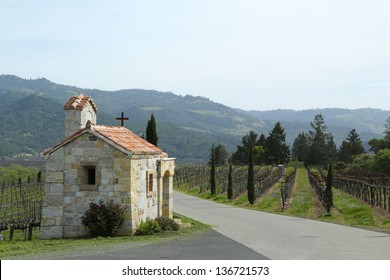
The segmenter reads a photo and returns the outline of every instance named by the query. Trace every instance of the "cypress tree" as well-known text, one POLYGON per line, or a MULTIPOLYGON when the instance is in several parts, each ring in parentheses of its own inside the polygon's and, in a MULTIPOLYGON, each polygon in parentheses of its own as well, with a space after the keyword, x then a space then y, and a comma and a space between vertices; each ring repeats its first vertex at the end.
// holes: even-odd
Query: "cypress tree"
POLYGON ((228 186, 227 195, 229 200, 231 200, 233 197, 233 190, 232 173, 232 165, 231 162, 229 166, 228 181, 228 186))
POLYGON ((326 204, 327 212, 330 213, 331 209, 331 208, 333 205, 333 197, 332 188, 334 179, 333 174, 332 165, 330 164, 328 168, 328 172, 326 182, 326 204))
POLYGON ((213 144, 211 151, 211 168, 210 181, 210 185, 211 195, 215 195, 216 194, 216 190, 215 173, 215 149, 213 144))
POLYGON ((42 173, 40 170, 37 175, 37 182, 40 183, 42 178, 41 179, 42 175, 42 173))
POLYGON ((251 146, 249 150, 249 155, 248 174, 248 179, 247 186, 248 200, 250 204, 254 204, 255 197, 254 190, 254 171, 253 152, 253 147, 251 146))
POLYGON ((151 118, 148 122, 146 130, 146 140, 150 143, 156 146, 158 146, 158 138, 156 126, 156 123, 154 115, 152 113, 151 118))

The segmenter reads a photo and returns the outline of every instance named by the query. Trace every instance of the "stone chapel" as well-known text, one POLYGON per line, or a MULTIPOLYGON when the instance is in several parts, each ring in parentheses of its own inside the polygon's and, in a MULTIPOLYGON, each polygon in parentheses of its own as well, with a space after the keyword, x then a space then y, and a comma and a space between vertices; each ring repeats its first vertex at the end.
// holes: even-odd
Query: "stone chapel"
POLYGON ((173 218, 173 180, 175 161, 160 149, 122 126, 108 126, 96 124, 97 108, 91 97, 80 94, 69 99, 64 106, 65 114, 65 139, 44 152, 46 160, 45 198, 43 204, 40 235, 41 239, 82 237, 87 235, 88 229, 82 225, 81 217, 88 208, 91 201, 98 202, 101 198, 105 201, 111 200, 125 207, 124 221, 119 234, 126 235, 132 234, 142 220, 163 216, 173 218))

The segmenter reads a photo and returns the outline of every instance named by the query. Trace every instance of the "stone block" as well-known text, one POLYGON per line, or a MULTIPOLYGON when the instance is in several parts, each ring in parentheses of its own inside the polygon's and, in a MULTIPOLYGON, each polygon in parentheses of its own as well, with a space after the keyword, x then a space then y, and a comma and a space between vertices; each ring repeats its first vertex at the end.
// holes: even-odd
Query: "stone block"
POLYGON ((56 221, 56 217, 50 217, 42 216, 41 221, 41 225, 42 227, 49 226, 53 226, 57 225, 56 221))
POLYGON ((101 179, 113 179, 114 177, 114 173, 112 169, 107 169, 101 168, 101 179))
POLYGON ((49 187, 49 192, 52 193, 62 193, 64 189, 63 184, 50 184, 49 187))
POLYGON ((106 145, 103 145, 106 143, 101 140, 97 140, 99 141, 96 141, 94 147, 97 148, 102 148, 106 145))
POLYGON ((82 148, 72 148, 71 151, 71 155, 72 155, 76 157, 81 157, 83 155, 84 149, 82 148))
POLYGON ((118 180, 118 184, 120 185, 124 185, 128 187, 129 188, 131 181, 131 179, 129 178, 119 178, 118 180))
POLYGON ((76 158, 71 154, 70 155, 66 155, 64 161, 65 161, 65 165, 71 166, 71 164, 77 162, 76 158))
POLYGON ((79 190, 79 186, 77 185, 65 185, 64 188, 64 193, 66 193, 75 192, 79 190))
POLYGON ((112 170, 114 169, 114 159, 111 157, 102 157, 99 159, 99 163, 102 169, 103 171, 103 169, 112 170))
POLYGON ((64 177, 63 172, 46 172, 46 183, 63 183, 63 181, 64 177))
POLYGON ((63 237, 63 227, 61 226, 51 226, 47 227, 43 226, 40 231, 40 239, 58 239, 63 237))
POLYGON ((59 148, 61 149, 57 150, 48 156, 47 160, 46 161, 46 171, 49 172, 54 172, 63 170, 64 166, 64 152, 63 148, 59 148))
POLYGON ((57 207, 62 205, 63 203, 63 195, 61 194, 54 194, 46 193, 45 196, 45 205, 50 206, 52 206, 57 207))
POLYGON ((48 206, 44 208, 43 208, 42 212, 42 216, 45 217, 58 217, 62 215, 62 207, 56 207, 48 206))

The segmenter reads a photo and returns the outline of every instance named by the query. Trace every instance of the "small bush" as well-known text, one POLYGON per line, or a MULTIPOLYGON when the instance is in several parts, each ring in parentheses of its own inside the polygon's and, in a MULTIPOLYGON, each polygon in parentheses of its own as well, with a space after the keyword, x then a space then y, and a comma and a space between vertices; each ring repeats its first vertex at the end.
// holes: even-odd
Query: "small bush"
POLYGON ((174 221, 173 219, 161 216, 155 219, 158 223, 160 226, 161 230, 166 231, 177 231, 179 228, 179 224, 174 221))
POLYGON ((92 236, 100 236, 105 237, 114 235, 118 230, 124 219, 123 216, 125 208, 113 202, 112 200, 106 203, 101 199, 98 203, 90 202, 89 209, 85 212, 81 218, 82 224, 88 228, 92 236))
POLYGON ((147 217, 146 221, 141 221, 135 233, 135 235, 153 235, 153 234, 161 231, 161 229, 159 223, 155 220, 148 218, 147 217))

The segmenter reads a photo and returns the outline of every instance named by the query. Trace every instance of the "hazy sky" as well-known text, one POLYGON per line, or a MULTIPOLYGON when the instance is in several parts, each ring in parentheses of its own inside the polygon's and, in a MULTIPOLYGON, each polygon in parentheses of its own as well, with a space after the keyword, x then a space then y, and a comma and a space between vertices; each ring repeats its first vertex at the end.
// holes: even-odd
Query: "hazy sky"
POLYGON ((128 88, 154 89, 184 95, 203 96, 232 107, 263 110, 282 108, 296 109, 334 107, 353 108, 369 107, 390 109, 390 0, 266 0, 228 0, 220 1, 206 0, 153 0, 1 0, 0 11, 0 74, 14 74, 23 78, 35 78, 44 77, 54 82, 86 88, 113 90, 128 88))

